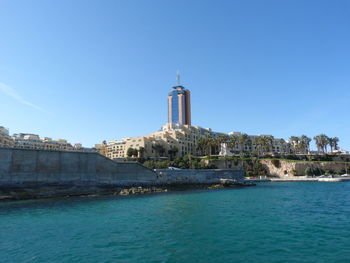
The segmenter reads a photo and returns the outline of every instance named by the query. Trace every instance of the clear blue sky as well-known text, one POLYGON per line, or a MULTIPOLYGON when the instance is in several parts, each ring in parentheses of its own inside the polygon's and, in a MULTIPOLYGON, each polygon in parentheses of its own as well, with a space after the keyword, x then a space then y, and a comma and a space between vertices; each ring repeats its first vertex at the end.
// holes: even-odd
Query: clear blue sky
POLYGON ((0 125, 10 128, 10 133, 27 132, 57 138, 63 138, 89 146, 101 141, 148 134, 157 130, 167 121, 167 94, 175 83, 176 70, 180 70, 183 85, 192 92, 192 114, 193 124, 224 132, 239 131, 251 134, 269 134, 287 139, 292 135, 307 135, 312 137, 320 133, 339 137, 341 148, 350 149, 349 121, 350 95, 350 1, 261 0, 223 1, 183 0, 179 1, 161 0, 88 1, 84 0, 35 1, 0 0, 0 125))

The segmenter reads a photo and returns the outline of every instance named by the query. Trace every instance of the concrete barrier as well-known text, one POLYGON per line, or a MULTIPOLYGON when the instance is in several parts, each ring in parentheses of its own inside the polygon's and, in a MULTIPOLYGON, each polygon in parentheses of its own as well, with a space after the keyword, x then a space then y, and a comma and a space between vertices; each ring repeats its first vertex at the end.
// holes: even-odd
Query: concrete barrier
POLYGON ((28 149, 0 148, 0 187, 10 186, 49 185, 88 185, 92 186, 105 185, 117 185, 121 186, 144 185, 156 184, 157 179, 156 173, 152 170, 145 167, 138 163, 131 162, 123 163, 117 163, 97 153, 89 152, 72 152, 28 149))

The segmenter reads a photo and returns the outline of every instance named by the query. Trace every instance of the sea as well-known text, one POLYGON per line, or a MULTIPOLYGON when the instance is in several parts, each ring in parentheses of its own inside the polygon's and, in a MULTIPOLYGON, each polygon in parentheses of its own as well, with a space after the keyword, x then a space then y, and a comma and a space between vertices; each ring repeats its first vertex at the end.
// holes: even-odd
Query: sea
POLYGON ((271 182, 257 184, 257 186, 216 190, 207 190, 177 191, 158 194, 127 196, 82 197, 0 202, 0 262, 160 262, 346 262, 350 262, 350 182, 271 182))

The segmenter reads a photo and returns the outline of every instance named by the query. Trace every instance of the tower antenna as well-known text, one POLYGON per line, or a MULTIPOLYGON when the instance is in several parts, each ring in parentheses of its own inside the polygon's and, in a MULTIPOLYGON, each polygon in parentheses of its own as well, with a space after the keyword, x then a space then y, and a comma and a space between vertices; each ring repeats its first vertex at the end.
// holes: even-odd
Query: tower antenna
POLYGON ((179 71, 178 69, 176 76, 177 86, 180 86, 180 76, 179 71))

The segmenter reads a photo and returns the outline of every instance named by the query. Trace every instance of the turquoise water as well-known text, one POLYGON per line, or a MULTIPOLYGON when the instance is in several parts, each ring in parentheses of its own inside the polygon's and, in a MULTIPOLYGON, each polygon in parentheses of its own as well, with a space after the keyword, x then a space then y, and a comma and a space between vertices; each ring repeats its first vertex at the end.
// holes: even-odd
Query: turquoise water
POLYGON ((154 195, 119 197, 57 199, 0 203, 0 262, 350 262, 350 183, 264 183, 255 187, 221 190, 181 192, 154 195))

